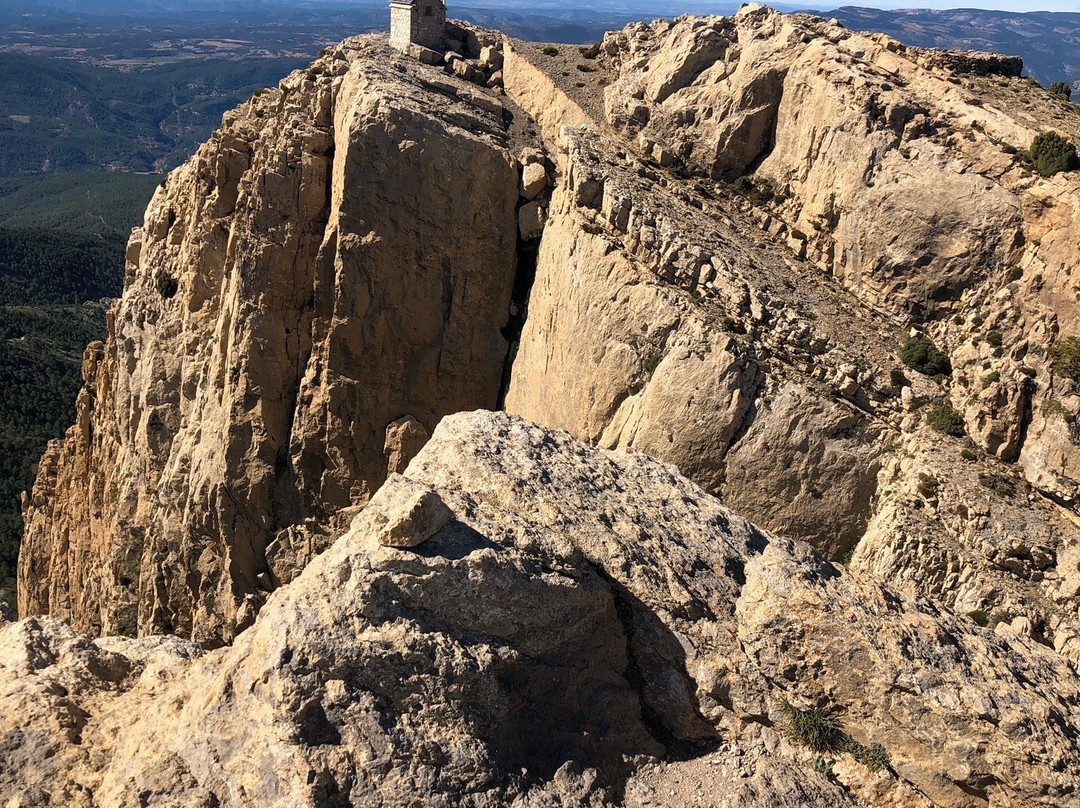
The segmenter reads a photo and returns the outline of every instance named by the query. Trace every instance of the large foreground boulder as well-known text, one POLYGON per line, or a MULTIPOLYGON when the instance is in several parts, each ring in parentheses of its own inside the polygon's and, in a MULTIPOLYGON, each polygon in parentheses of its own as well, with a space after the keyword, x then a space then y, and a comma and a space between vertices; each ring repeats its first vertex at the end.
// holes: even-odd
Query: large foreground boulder
POLYGON ((639 455, 605 452, 510 416, 479 412, 447 417, 403 475, 392 476, 342 537, 290 584, 278 590, 233 646, 206 653, 176 638, 88 640, 50 617, 0 627, 0 803, 15 806, 492 806, 674 805, 882 806, 1061 806, 1076 798, 1080 762, 1080 680, 1058 655, 1026 638, 997 636, 931 602, 906 597, 824 561, 806 544, 770 538, 667 466, 639 455), (379 537, 406 520, 429 538, 406 550, 383 545, 379 537), (824 716, 829 742, 811 750, 796 725, 824 716))

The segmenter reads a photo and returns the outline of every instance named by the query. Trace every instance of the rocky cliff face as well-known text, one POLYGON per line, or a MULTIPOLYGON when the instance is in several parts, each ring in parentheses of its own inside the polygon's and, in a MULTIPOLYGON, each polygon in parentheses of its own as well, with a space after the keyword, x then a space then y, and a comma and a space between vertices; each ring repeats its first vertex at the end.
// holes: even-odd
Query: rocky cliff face
POLYGON ((399 470, 447 412, 496 405, 508 346, 500 331, 508 320, 517 249, 518 169, 507 151, 503 107, 472 84, 428 70, 373 40, 350 40, 234 112, 193 159, 164 182, 129 247, 126 295, 111 316, 109 342, 88 350, 78 422, 63 442, 50 447, 25 512, 27 525, 20 574, 20 612, 62 615, 84 630, 106 633, 173 631, 211 643, 248 624, 267 593, 288 580, 325 545, 342 512, 365 503, 391 470, 399 470))
MULTIPOLYGON (((1040 179, 1016 157, 1049 122, 1072 134, 1080 117, 1015 75, 1014 65, 991 57, 948 59, 812 18, 748 6, 733 18, 691 18, 631 26, 605 39, 599 61, 603 83, 565 93, 604 92, 606 118, 583 131, 547 132, 569 166, 552 206, 507 403, 508 409, 608 447, 636 448, 674 463, 741 513, 778 532, 810 541, 825 552, 1004 626, 1013 625, 1080 660, 1075 546, 1080 541, 1072 511, 1073 381, 1055 370, 1054 346, 1075 332, 1075 298, 1068 277, 1077 254, 1067 219, 1077 187, 1073 174, 1040 179), (951 373, 935 378, 907 369, 899 351, 914 333, 931 339, 953 359, 951 373), (954 418, 951 437, 929 427, 941 413, 954 418)), ((506 87, 527 106, 530 96, 510 81, 506 87)))
POLYGON ((445 413, 496 404, 601 447, 642 451, 673 464, 742 515, 894 585, 928 595, 1005 633, 1022 634, 1080 661, 1080 531, 1075 524, 1073 419, 1080 402, 1057 347, 1080 328, 1071 282, 1078 186, 1072 175, 1038 178, 1014 154, 1050 123, 1080 137, 1080 117, 1015 76, 1015 65, 988 57, 943 58, 814 18, 749 6, 734 16, 632 25, 606 38, 597 61, 461 31, 461 48, 484 60, 452 55, 440 69, 391 53, 375 40, 351 40, 228 117, 216 137, 160 191, 131 245, 129 287, 112 320, 110 340, 88 351, 78 424, 47 455, 27 509, 19 608, 61 615, 90 633, 176 631, 208 647, 234 638, 269 596, 326 547, 391 472, 401 471, 445 413), (905 367, 900 349, 913 333, 932 339, 951 359, 951 370, 934 378, 905 367), (520 148, 537 131, 547 151, 520 148))
POLYGON ((18 607, 29 620, 0 627, 0 800, 17 805, 317 805, 576 806, 737 805, 992 808, 1070 805, 1080 764, 1080 530, 1076 517, 1080 311, 1073 285, 1080 189, 1074 174, 1038 177, 1016 153, 1050 124, 1080 141, 1080 115, 1016 76, 1016 64, 990 56, 929 54, 811 17, 747 6, 736 16, 638 24, 604 38, 598 59, 455 28, 454 53, 398 55, 377 38, 351 39, 233 113, 199 154, 163 184, 130 244, 127 291, 110 316, 110 339, 87 350, 76 425, 47 452, 26 509, 18 607), (901 349, 913 337, 936 344, 949 361, 909 368, 901 349), (514 415, 452 413, 502 405, 514 415))
POLYGON ((0 627, 0 797, 21 806, 166 804, 192 806, 463 805, 660 806, 765 804, 783 806, 1061 806, 1075 799, 1080 755, 1080 679, 1054 652, 1022 636, 1001 637, 929 601, 911 597, 826 562, 805 545, 760 532, 669 467, 642 456, 593 450, 566 435, 504 415, 473 413, 446 418, 403 476, 393 475, 340 539, 288 586, 272 594, 253 626, 230 647, 207 653, 174 638, 88 640, 50 617, 0 627), (431 535, 410 514, 419 492, 442 501, 453 517, 431 535), (827 714, 830 740, 814 751, 792 717, 827 714), (387 528, 407 518, 422 544, 405 550, 383 545, 387 528))

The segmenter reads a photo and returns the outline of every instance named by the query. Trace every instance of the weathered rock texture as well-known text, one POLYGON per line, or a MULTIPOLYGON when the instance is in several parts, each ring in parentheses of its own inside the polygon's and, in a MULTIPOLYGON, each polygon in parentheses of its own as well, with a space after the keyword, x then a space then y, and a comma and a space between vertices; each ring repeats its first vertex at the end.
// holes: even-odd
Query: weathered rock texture
POLYGON ((111 317, 109 342, 88 349, 77 426, 49 449, 25 511, 27 525, 19 577, 21 614, 52 613, 91 633, 174 631, 213 644, 249 623, 267 592, 294 576, 325 543, 336 513, 365 503, 390 471, 400 470, 445 413, 497 403, 507 345, 499 330, 506 324, 515 267, 519 172, 507 150, 502 105, 476 88, 415 63, 374 39, 350 40, 235 111, 190 162, 165 180, 129 246, 127 291, 111 317))
POLYGON ((598 62, 606 87, 533 79, 545 57, 518 47, 516 61, 532 58, 532 70, 507 69, 506 91, 526 109, 557 83, 568 99, 544 109, 587 108, 581 93, 605 93, 605 120, 558 131, 559 119, 538 118, 564 172, 545 229, 529 311, 506 400, 507 408, 600 445, 638 449, 675 464, 741 513, 770 529, 811 542, 834 558, 848 557, 897 584, 928 593, 993 622, 1025 620, 1031 634, 1080 661, 1080 576, 1072 557, 1080 537, 1075 512, 1077 383, 1054 372, 1051 347, 1064 336, 1080 333, 1080 310, 1069 273, 1079 258, 1076 175, 1037 178, 1014 153, 1050 125, 1080 140, 1080 116, 1016 76, 1015 63, 986 55, 927 53, 814 18, 747 5, 737 15, 632 25, 605 38, 598 62), (952 374, 934 380, 904 367, 899 351, 917 325, 952 357, 952 374), (959 411, 966 437, 946 437, 926 426, 943 401, 959 411))
POLYGON ((87 640, 50 617, 0 627, 0 800, 21 806, 291 806, 368 805, 497 806, 708 805, 844 806, 1062 806, 1076 799, 1080 764, 1080 679, 1054 652, 1022 636, 999 636, 926 600, 909 597, 822 560, 807 545, 763 534, 667 466, 641 456, 604 452, 509 416, 473 413, 446 418, 403 476, 392 477, 336 544, 270 598, 252 627, 229 648, 206 653, 167 638, 87 640), (779 701, 832 708, 845 735, 864 745, 883 744, 891 764, 876 775, 845 752, 835 752, 832 776, 815 773, 806 764, 815 756, 785 736, 779 701), (422 491, 435 489, 454 519, 412 551, 382 547, 377 537, 422 491), (715 774, 690 791, 674 787, 702 767, 715 774))
MULTIPOLYGON (((51 611, 93 631, 174 629, 209 646, 250 623, 267 592, 294 577, 390 473, 402 471, 444 413, 470 406, 497 406, 503 374, 507 409, 604 447, 639 450, 671 463, 754 522, 986 621, 1027 635, 1080 662, 1080 570, 1077 566, 1080 386, 1052 358, 1063 337, 1080 333, 1080 309, 1070 272, 1080 258, 1080 188, 1074 175, 1035 177, 1015 152, 1050 125, 1080 140, 1080 115, 1016 76, 1016 63, 987 55, 927 53, 811 17, 747 6, 736 15, 632 25, 605 38, 597 60, 456 28, 460 48, 425 66, 354 41, 230 117, 213 142, 160 193, 132 250, 132 278, 107 345, 89 351, 78 423, 66 443, 51 449, 30 502, 20 601, 24 613, 51 611), (925 333, 950 355, 953 371, 936 379, 903 367, 899 349, 913 333, 925 333), (948 401, 967 435, 944 436, 927 423, 948 401), (156 283, 161 271, 178 279, 177 297, 163 300, 156 283), (503 150, 513 135, 520 171, 503 150), (524 266, 511 291, 516 248, 524 266), (539 130, 547 153, 524 137, 539 130)), ((423 534, 404 524, 400 543, 423 534)))

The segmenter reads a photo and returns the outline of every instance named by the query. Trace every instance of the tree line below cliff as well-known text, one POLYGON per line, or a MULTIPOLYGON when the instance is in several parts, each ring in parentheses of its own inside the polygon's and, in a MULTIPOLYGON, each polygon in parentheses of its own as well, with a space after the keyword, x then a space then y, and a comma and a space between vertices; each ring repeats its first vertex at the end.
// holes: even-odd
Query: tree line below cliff
POLYGON ((62 436, 74 420, 76 396, 81 385, 81 357, 86 344, 104 336, 107 305, 100 299, 117 296, 121 292, 125 241, 119 233, 93 234, 71 233, 53 229, 0 229, 0 601, 13 603, 16 565, 21 534, 20 493, 31 488, 39 460, 49 440, 62 436))

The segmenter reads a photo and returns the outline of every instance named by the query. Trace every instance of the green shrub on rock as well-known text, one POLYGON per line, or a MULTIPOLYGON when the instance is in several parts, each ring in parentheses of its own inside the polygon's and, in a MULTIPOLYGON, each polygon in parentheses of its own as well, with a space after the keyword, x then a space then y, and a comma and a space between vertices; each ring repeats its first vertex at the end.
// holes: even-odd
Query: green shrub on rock
POLYGON ((1055 374, 1080 382, 1080 336, 1069 336, 1058 340, 1052 347, 1049 352, 1051 360, 1051 369, 1055 374))
POLYGON ((178 280, 168 272, 163 271, 158 273, 155 284, 158 291, 162 298, 169 299, 176 295, 178 288, 178 280))
POLYGON ((910 339, 903 347, 901 351, 901 358, 907 366, 921 373, 932 376, 947 375, 951 372, 951 364, 948 356, 939 350, 929 338, 918 336, 910 339))
POLYGON ((819 707, 812 707, 806 710, 800 710, 784 700, 780 700, 778 705, 784 720, 784 730, 792 740, 816 752, 835 752, 842 751, 847 739, 833 713, 829 710, 819 707))
POLYGON ((935 430, 944 434, 956 437, 961 437, 965 435, 964 421, 962 415, 946 401, 941 401, 931 412, 929 416, 929 424, 935 430))
POLYGON ((890 765, 890 758, 888 752, 882 744, 876 742, 863 749, 861 754, 856 756, 858 760, 872 772, 877 773, 888 769, 890 765))
POLYGON ((812 771, 825 776, 831 776, 833 772, 834 762, 819 756, 806 764, 812 771))
POLYGON ((1036 135, 1028 154, 1033 169, 1038 173, 1044 176, 1051 176, 1060 172, 1074 170, 1080 166, 1076 148, 1073 143, 1056 132, 1050 131, 1036 135))

